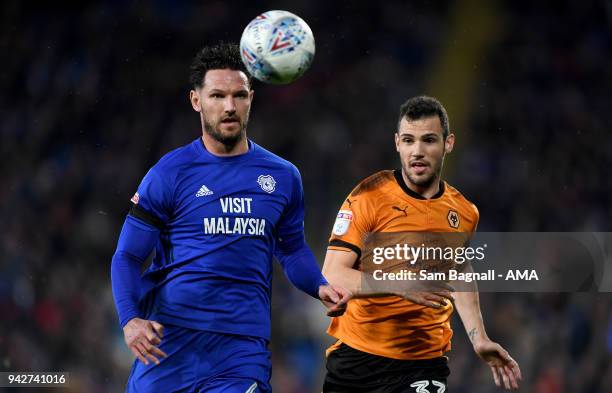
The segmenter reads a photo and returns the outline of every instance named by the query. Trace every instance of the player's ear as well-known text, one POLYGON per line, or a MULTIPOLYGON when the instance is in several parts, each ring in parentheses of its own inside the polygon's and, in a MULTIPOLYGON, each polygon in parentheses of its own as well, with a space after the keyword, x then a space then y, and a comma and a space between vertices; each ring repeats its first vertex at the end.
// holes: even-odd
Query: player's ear
POLYGON ((398 132, 397 131, 394 135, 395 144, 396 148, 397 153, 398 152, 400 151, 399 144, 400 141, 398 132))
POLYGON ((455 135, 452 133, 450 133, 447 137, 445 141, 445 153, 448 153, 452 152, 454 145, 455 139, 455 135))
POLYGON ((251 103, 251 105, 254 97, 254 90, 251 89, 249 92, 249 100, 251 103))
POLYGON ((201 112, 201 100, 200 95, 198 91, 192 89, 190 92, 190 96, 189 96, 192 107, 196 112, 201 112))

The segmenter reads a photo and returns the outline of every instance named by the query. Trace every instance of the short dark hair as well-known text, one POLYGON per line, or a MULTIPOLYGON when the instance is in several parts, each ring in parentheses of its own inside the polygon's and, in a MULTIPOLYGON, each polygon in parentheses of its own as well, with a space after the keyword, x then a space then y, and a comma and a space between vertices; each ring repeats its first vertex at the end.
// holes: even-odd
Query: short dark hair
POLYGON ((250 86, 251 82, 251 77, 241 59, 239 46, 235 44, 225 42, 221 42, 215 45, 206 46, 197 53, 192 62, 190 68, 189 79, 191 86, 195 89, 203 86, 205 76, 207 71, 215 69, 228 69, 245 72, 250 86))
POLYGON ((449 129, 450 128, 448 116, 446 110, 440 102, 435 98, 423 95, 410 98, 400 107, 400 113, 398 123, 398 130, 402 119, 415 120, 438 115, 443 131, 443 138, 446 139, 450 132, 449 129))

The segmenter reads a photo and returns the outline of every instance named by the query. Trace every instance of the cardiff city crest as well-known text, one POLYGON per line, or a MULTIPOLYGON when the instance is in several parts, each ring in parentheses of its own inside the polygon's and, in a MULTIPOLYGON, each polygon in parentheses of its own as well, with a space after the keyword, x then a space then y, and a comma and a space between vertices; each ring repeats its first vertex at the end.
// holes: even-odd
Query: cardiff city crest
POLYGON ((257 180, 258 183, 262 189, 263 190, 268 193, 272 193, 275 189, 276 183, 275 179, 272 176, 268 175, 260 175, 257 180))

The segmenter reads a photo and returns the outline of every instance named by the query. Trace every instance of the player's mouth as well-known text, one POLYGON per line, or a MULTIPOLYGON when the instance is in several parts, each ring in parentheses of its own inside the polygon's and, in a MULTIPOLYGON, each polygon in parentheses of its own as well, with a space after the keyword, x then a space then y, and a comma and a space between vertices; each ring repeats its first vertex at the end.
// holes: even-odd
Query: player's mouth
POLYGON ((230 117, 230 118, 226 118, 221 120, 221 124, 223 124, 227 126, 238 126, 240 123, 237 117, 230 117))
POLYGON ((226 118, 221 121, 222 123, 229 124, 234 123, 238 123, 238 119, 234 117, 230 117, 232 118, 226 118))
POLYGON ((420 175, 424 173, 427 169, 429 166, 426 162, 422 161, 414 161, 410 163, 410 166, 415 173, 415 174, 420 175))

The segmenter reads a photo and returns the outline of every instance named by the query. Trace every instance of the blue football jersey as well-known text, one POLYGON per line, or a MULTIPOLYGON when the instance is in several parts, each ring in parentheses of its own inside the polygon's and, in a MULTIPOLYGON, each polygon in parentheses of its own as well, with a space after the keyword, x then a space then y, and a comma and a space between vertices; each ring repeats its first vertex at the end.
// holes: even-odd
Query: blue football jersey
POLYGON ((140 304, 147 319, 194 329, 270 338, 270 303, 273 254, 279 240, 303 232, 304 208, 302 183, 298 170, 294 165, 250 141, 248 152, 242 155, 225 157, 216 156, 207 151, 202 140, 198 139, 167 154, 151 168, 142 181, 134 198, 130 214, 160 228, 160 238, 152 264, 143 275, 146 285, 140 304))

